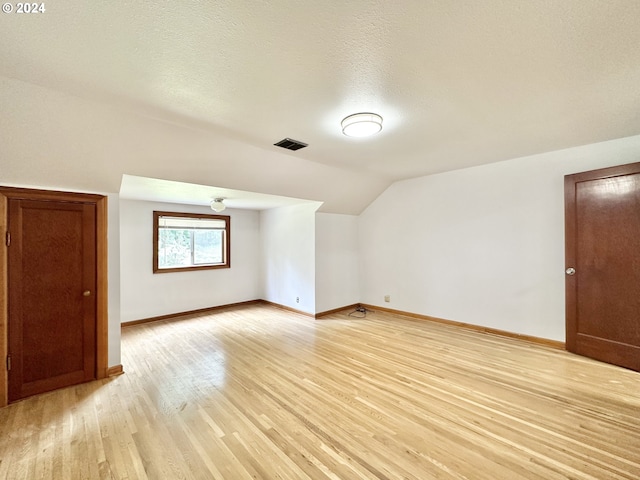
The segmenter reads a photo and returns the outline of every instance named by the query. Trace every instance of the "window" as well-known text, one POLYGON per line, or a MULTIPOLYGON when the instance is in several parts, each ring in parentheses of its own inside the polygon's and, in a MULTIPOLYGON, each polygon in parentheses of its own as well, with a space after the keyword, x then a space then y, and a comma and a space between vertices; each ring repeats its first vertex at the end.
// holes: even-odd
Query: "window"
POLYGON ((200 269, 230 268, 230 216, 221 215, 197 214, 154 211, 153 260, 153 273, 159 273, 200 269))

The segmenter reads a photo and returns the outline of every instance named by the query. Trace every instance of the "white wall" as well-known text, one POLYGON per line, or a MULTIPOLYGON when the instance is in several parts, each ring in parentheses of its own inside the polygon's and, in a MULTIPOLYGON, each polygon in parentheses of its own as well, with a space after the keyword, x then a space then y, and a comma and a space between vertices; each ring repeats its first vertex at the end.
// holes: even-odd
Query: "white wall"
POLYGON ((558 151, 395 183, 365 210, 359 220, 361 302, 365 303, 546 338, 564 341, 565 336, 564 303, 564 213, 563 175, 604 167, 640 161, 640 135, 623 139, 558 151), (391 295, 391 303, 384 303, 383 296, 391 295))
POLYGON ((315 286, 315 310, 316 314, 360 302, 358 265, 358 217, 351 215, 316 213, 315 240, 315 286))
POLYGON ((120 292, 120 251, 119 198, 119 194, 108 194, 108 264, 108 366, 118 366, 121 362, 120 292))
POLYGON ((120 199, 121 319, 124 322, 256 299, 260 299, 260 212, 248 210, 227 210, 223 213, 231 216, 231 269, 221 269, 154 274, 152 270, 152 230, 154 210, 194 213, 211 213, 210 208, 206 207, 127 200, 120 199))
POLYGON ((315 213, 320 203, 305 204, 278 208, 262 211, 260 218, 262 246, 262 269, 263 299, 308 313, 315 314, 315 213))

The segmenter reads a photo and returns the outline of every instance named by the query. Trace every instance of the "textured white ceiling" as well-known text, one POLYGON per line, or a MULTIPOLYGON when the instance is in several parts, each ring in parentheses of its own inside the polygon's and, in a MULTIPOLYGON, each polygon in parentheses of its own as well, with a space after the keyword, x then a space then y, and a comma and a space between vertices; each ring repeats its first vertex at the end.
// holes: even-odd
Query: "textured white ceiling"
POLYGON ((64 187, 112 190, 124 173, 324 201, 327 210, 358 213, 392 181, 622 137, 640 134, 640 0, 509 0, 321 1, 109 2, 60 0, 47 2, 45 14, 2 14, 0 21, 0 85, 3 172, 9 181, 41 184, 48 180, 64 187), (382 133, 368 140, 343 137, 339 120, 358 111, 374 111, 385 117, 382 133), (285 136, 309 143, 309 147, 293 154, 271 146, 285 136))
POLYGON ((122 179, 120 191, 120 198, 127 199, 197 205, 210 205, 213 199, 222 198, 227 208, 237 209, 262 210, 297 205, 304 203, 314 203, 319 207, 322 203, 301 199, 236 190, 211 186, 134 176, 125 174, 122 179))

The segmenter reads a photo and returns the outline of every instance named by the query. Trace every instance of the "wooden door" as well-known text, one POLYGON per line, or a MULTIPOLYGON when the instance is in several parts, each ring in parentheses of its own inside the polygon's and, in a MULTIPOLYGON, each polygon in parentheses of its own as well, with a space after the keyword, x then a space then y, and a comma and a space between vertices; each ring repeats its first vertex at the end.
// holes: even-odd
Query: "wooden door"
POLYGON ((640 163, 631 164, 565 176, 566 296, 566 322, 567 350, 579 354, 635 370, 640 372, 640 163))
POLYGON ((8 401, 94 379, 96 373, 96 204, 59 201, 10 198, 8 206, 8 223, 10 238, 8 250, 8 304, 9 322, 8 343, 11 366, 8 377, 8 401))

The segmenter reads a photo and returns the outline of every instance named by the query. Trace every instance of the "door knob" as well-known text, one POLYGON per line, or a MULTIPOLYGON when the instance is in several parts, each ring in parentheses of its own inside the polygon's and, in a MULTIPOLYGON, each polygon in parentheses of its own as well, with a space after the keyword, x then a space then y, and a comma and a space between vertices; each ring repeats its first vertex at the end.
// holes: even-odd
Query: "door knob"
POLYGON ((575 274, 576 272, 575 268, 571 267, 570 267, 566 269, 566 274, 571 276, 575 274))
POLYGON ((87 290, 83 292, 83 296, 87 297, 91 295, 91 291, 89 290, 87 290))

